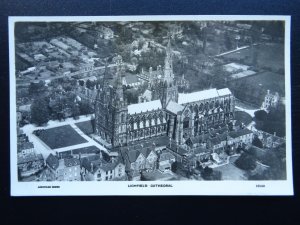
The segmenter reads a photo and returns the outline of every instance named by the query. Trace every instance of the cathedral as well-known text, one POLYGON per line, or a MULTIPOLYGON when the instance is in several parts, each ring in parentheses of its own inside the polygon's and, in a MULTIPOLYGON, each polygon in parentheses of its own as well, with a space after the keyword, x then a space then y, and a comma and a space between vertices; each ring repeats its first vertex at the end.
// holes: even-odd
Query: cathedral
POLYGON ((197 136, 208 132, 212 129, 218 128, 224 126, 234 118, 234 97, 228 88, 216 90, 215 88, 191 93, 179 93, 178 88, 179 84, 174 77, 171 45, 169 40, 166 50, 166 55, 163 68, 160 65, 155 72, 150 67, 146 76, 147 86, 147 90, 151 95, 149 100, 135 104, 128 104, 127 100, 124 96, 122 84, 122 77, 124 74, 124 70, 121 57, 117 61, 118 66, 116 73, 116 78, 114 84, 111 84, 105 72, 102 83, 97 91, 95 103, 95 131, 99 136, 110 144, 112 148, 120 146, 126 146, 134 141, 148 139, 159 136, 166 136, 171 140, 179 145, 183 144, 188 138, 197 136))

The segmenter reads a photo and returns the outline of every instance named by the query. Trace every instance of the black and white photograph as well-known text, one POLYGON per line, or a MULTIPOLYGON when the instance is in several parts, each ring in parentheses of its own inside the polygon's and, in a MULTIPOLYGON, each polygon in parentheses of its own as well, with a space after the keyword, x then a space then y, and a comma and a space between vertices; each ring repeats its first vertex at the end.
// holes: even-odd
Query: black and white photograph
POLYGON ((286 16, 111 16, 107 17, 9 17, 10 88, 11 194, 17 196, 52 195, 293 195, 291 125, 290 66, 290 17, 286 16))

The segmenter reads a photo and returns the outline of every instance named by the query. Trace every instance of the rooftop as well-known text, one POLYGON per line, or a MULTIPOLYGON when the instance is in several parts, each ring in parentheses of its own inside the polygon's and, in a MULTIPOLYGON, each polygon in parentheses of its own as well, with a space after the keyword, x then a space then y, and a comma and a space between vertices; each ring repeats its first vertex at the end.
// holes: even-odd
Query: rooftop
POLYGON ((147 158, 151 152, 153 148, 149 147, 145 148, 141 148, 139 151, 143 154, 145 158, 147 158))
POLYGON ((234 138, 249 134, 253 133, 252 131, 246 128, 244 129, 242 129, 235 131, 230 132, 229 135, 230 137, 234 138))
POLYGON ((218 97, 232 94, 230 90, 227 88, 217 90, 216 88, 212 88, 214 89, 210 89, 196 92, 184 94, 180 93, 178 99, 178 104, 183 104, 200 101, 204 100, 218 97))
POLYGON ((128 106, 128 114, 142 113, 145 112, 155 110, 162 109, 162 106, 160 100, 153 100, 155 101, 146 102, 142 103, 132 104, 128 106))
POLYGON ((139 80, 137 76, 135 75, 126 75, 125 78, 124 78, 127 84, 131 84, 139 82, 139 80))
POLYGON ((39 154, 32 153, 24 155, 22 154, 18 154, 17 161, 18 164, 24 164, 22 163, 32 162, 36 161, 43 160, 43 158, 42 154, 39 154))
POLYGON ((127 154, 128 159, 130 163, 135 162, 138 157, 141 153, 137 150, 130 150, 132 151, 128 151, 127 154))
POLYGON ((79 159, 75 158, 65 158, 64 161, 65 166, 67 167, 71 167, 75 166, 80 165, 80 163, 79 159))
POLYGON ((176 103, 177 102, 170 101, 167 106, 166 109, 168 111, 172 113, 177 114, 183 110, 184 108, 184 107, 176 103))
POLYGON ((51 153, 48 157, 47 156, 46 162, 50 168, 54 169, 55 170, 57 169, 59 165, 59 161, 58 158, 51 153))
POLYGON ((169 152, 164 152, 160 155, 159 160, 159 161, 163 161, 175 159, 175 156, 173 155, 169 152))
POLYGON ((224 65, 225 70, 229 72, 234 72, 238 70, 244 70, 242 71, 248 70, 249 66, 241 64, 236 63, 232 62, 234 63, 231 63, 224 65))

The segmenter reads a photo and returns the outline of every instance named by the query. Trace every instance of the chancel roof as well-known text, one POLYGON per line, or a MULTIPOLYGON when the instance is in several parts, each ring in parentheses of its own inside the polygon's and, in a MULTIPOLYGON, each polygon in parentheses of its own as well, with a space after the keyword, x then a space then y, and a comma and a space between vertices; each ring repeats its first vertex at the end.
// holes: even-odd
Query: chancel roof
POLYGON ((153 100, 155 101, 151 101, 142 103, 132 104, 128 106, 128 114, 142 113, 145 112, 149 111, 162 109, 161 101, 159 100, 153 100))

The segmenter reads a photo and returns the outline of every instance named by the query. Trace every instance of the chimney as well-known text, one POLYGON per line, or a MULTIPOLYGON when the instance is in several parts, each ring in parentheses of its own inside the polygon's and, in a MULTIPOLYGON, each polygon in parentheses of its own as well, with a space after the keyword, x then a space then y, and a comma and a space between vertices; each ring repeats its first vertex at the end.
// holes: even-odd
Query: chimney
POLYGON ((267 94, 269 95, 270 94, 270 90, 267 90, 267 94))
POLYGON ((274 132, 274 136, 276 136, 276 132, 274 132))
POLYGON ((93 172, 93 163, 91 163, 91 172, 93 172))

